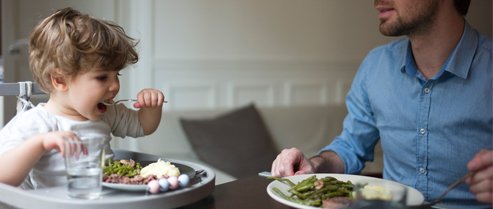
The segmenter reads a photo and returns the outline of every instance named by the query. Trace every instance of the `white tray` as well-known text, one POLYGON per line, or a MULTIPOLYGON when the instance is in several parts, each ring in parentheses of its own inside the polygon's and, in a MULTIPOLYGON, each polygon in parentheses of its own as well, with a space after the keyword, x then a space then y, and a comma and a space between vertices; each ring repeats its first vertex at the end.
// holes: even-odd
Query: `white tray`
POLYGON ((87 208, 94 209, 106 209, 110 208, 121 209, 127 209, 142 208, 151 209, 155 208, 164 209, 168 209, 175 208, 190 204, 206 197, 212 193, 215 187, 215 174, 213 170, 206 166, 195 163, 167 158, 158 156, 121 150, 115 150, 115 159, 133 159, 137 161, 161 159, 186 165, 198 170, 204 170, 206 174, 201 177, 201 181, 186 188, 181 189, 158 194, 145 194, 145 192, 131 192, 106 188, 104 186, 101 198, 94 200, 87 200, 73 199, 67 196, 67 190, 66 186, 55 187, 35 190, 24 190, 0 183, 0 202, 19 208, 26 208, 47 209, 60 208, 83 209, 87 208))

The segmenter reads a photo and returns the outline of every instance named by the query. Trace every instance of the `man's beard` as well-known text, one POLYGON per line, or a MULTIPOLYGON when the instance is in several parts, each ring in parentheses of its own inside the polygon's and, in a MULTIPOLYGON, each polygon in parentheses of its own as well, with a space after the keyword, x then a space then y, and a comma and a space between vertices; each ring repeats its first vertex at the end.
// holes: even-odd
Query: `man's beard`
POLYGON ((435 20, 436 12, 438 8, 438 3, 435 1, 430 1, 430 4, 421 8, 425 8, 417 12, 416 10, 417 14, 411 19, 404 20, 401 16, 397 16, 395 23, 381 22, 379 27, 380 31, 383 35, 390 36, 397 36, 418 34, 424 31, 429 30, 435 20))

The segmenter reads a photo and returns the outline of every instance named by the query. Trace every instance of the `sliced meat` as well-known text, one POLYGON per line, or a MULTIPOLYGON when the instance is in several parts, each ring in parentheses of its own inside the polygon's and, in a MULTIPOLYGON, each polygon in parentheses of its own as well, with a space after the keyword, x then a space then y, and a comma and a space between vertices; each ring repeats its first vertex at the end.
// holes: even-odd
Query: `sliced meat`
POLYGON ((321 206, 325 209, 344 209, 348 207, 351 203, 352 201, 350 198, 346 197, 335 197, 325 200, 323 200, 323 205, 321 206))

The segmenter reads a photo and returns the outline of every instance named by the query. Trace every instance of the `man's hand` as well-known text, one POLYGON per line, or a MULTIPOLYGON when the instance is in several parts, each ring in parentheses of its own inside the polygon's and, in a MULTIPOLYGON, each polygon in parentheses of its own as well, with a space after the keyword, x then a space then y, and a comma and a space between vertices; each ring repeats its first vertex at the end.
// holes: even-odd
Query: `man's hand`
POLYGON ((475 194, 477 200, 481 202, 489 203, 493 203, 493 150, 481 150, 467 165, 469 170, 476 173, 471 177, 466 180, 470 187, 470 191, 475 194))
POLYGON ((276 177, 291 176, 297 174, 315 173, 315 171, 313 166, 309 160, 305 158, 304 154, 300 150, 296 148, 286 149, 282 150, 280 154, 276 158, 272 164, 271 174, 276 177))

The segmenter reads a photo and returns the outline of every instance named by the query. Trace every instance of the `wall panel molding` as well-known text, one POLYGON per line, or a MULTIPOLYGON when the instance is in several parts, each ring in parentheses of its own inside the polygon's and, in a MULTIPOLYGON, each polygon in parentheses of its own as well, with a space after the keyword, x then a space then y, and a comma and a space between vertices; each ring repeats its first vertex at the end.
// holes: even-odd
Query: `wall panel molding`
POLYGON ((181 60, 159 59, 163 62, 156 62, 154 66, 155 75, 154 83, 165 92, 167 98, 175 103, 166 105, 168 109, 226 108, 238 107, 252 102, 260 106, 292 106, 338 104, 343 104, 344 98, 359 63, 318 61, 310 62, 306 60, 299 61, 293 60, 262 60, 258 61, 248 60, 181 60))
POLYGON ((262 106, 275 106, 277 101, 276 96, 276 87, 270 82, 266 80, 236 80, 239 78, 231 78, 231 80, 227 81, 226 90, 226 107, 232 108, 248 104, 253 102, 257 105, 262 106))
POLYGON ((218 107, 218 101, 217 97, 219 89, 215 84, 205 81, 199 81, 181 80, 183 81, 163 82, 158 83, 158 88, 163 90, 165 93, 165 97, 168 102, 165 106, 165 108, 170 109, 207 109, 214 108, 218 107))

